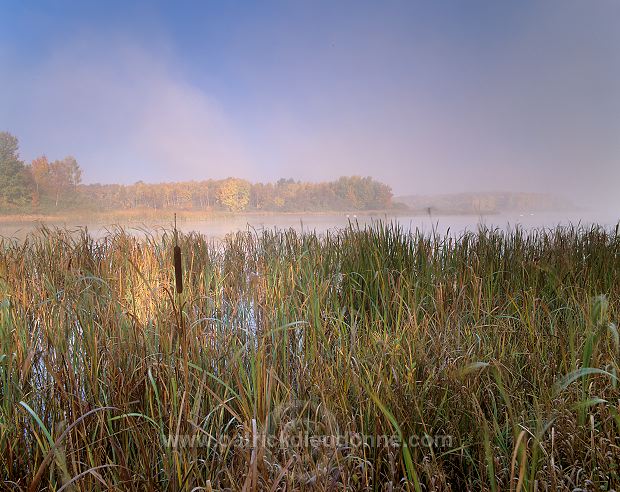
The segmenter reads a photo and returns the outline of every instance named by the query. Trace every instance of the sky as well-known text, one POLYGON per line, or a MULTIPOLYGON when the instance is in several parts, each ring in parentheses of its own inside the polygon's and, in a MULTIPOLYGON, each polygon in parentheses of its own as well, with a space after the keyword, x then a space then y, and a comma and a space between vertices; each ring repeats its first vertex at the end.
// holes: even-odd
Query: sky
POLYGON ((253 181, 274 181, 282 177, 314 181, 330 180, 342 175, 370 175, 391 185, 396 194, 422 194, 496 190, 550 192, 582 196, 609 206, 620 205, 620 0, 416 1, 194 1, 156 2, 0 0, 0 131, 8 131, 20 138, 21 156, 26 162, 45 153, 51 160, 74 154, 84 171, 84 182, 158 182, 238 176, 253 181))

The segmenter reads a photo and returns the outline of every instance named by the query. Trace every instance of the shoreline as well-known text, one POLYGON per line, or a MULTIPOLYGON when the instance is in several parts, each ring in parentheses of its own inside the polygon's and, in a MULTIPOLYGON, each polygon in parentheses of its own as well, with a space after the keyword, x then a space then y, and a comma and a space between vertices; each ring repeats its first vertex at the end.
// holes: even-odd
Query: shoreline
MULTIPOLYGON (((124 221, 122 222, 165 221, 172 220, 175 213, 179 222, 196 221, 206 221, 210 220, 267 217, 341 217, 345 216, 350 218, 361 217, 429 217, 425 211, 412 209, 408 210, 399 209, 385 210, 350 210, 316 211, 253 211, 238 213, 219 211, 208 211, 168 210, 164 211, 158 210, 142 209, 138 210, 121 210, 91 213, 79 211, 74 211, 56 214, 34 213, 20 213, 0 214, 0 224, 7 225, 12 224, 39 223, 50 224, 75 221, 96 222, 124 221)), ((585 210, 500 211, 476 213, 445 210, 433 213, 430 217, 491 217, 512 214, 572 213, 585 210)))

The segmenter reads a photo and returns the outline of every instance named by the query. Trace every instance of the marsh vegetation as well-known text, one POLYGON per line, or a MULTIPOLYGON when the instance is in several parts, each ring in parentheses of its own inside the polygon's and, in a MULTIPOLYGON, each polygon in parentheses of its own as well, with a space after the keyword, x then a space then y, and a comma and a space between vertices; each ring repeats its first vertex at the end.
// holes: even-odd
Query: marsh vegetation
POLYGON ((323 234, 283 230, 237 232, 216 243, 197 233, 181 234, 178 240, 183 254, 184 294, 174 293, 173 234, 135 236, 117 228, 97 240, 87 233, 43 228, 21 240, 0 239, 0 480, 11 490, 381 490, 608 490, 618 485, 620 419, 618 404, 619 341, 616 326, 620 288, 620 237, 618 229, 571 227, 533 231, 484 229, 455 236, 410 232, 395 224, 378 223, 363 227, 352 226, 323 234), (305 437, 364 436, 369 439, 304 441, 305 437), (376 437, 393 436, 391 443, 376 437))

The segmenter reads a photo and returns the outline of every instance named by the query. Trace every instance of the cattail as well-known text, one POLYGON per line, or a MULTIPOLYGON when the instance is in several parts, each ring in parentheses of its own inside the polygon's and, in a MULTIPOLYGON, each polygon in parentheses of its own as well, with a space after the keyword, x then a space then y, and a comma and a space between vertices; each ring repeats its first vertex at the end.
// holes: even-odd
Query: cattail
POLYGON ((182 261, 181 250, 178 244, 178 235, 176 221, 176 213, 175 215, 175 226, 174 233, 175 237, 174 258, 175 278, 176 286, 176 290, 177 294, 181 294, 183 291, 182 266, 182 261))
POLYGON ((179 295, 183 292, 182 270, 181 253, 181 249, 177 244, 174 249, 174 262, 175 270, 176 290, 179 295))

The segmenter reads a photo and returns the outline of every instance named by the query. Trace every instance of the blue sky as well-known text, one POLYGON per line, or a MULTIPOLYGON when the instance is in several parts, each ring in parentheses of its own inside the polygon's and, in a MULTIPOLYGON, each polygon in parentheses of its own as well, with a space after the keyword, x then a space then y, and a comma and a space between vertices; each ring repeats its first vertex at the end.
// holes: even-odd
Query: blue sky
POLYGON ((328 180, 344 174, 372 175, 389 183, 398 194, 491 190, 558 191, 596 196, 615 196, 620 174, 620 6, 619 0, 463 1, 116 2, 23 1, 5 0, 0 5, 0 127, 19 136, 23 158, 77 156, 88 182, 122 182, 220 178, 232 175, 264 181, 287 177, 308 180, 328 180))

